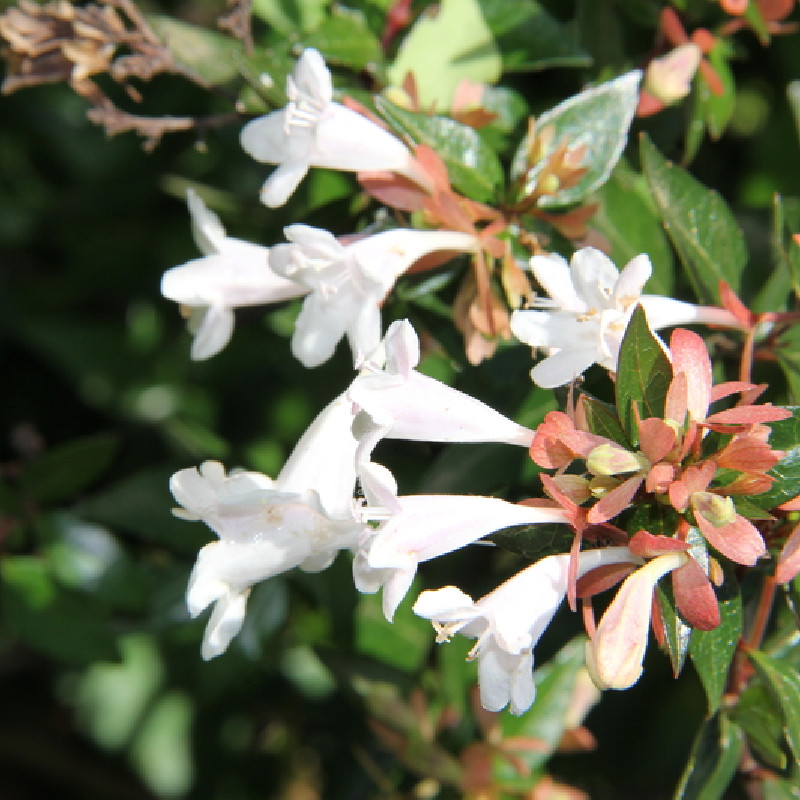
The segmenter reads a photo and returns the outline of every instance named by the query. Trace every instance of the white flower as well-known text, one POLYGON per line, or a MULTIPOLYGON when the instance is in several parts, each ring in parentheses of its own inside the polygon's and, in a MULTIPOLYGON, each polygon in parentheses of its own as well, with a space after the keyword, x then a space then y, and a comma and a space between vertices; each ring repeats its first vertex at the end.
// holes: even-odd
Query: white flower
POLYGON ((368 502, 393 508, 394 482, 382 467, 371 462, 370 455, 381 438, 389 438, 416 441, 472 443, 499 442, 529 447, 535 432, 514 422, 480 401, 414 370, 420 359, 419 340, 411 324, 405 319, 390 324, 383 342, 382 352, 373 354, 371 361, 364 364, 346 393, 358 413, 353 430, 359 444, 356 456, 358 474, 368 502))
POLYGON ((511 329, 517 338, 533 347, 546 349, 550 355, 531 370, 532 381, 544 388, 552 388, 569 383, 595 362, 615 372, 621 342, 629 320, 637 303, 642 304, 652 331, 670 326, 699 322, 739 327, 732 314, 721 308, 694 305, 662 296, 640 294, 652 271, 652 265, 646 253, 637 256, 619 273, 608 257, 598 250, 587 247, 575 252, 569 265, 560 255, 535 256, 530 260, 531 271, 550 297, 536 300, 535 306, 545 310, 519 310, 511 315, 511 329))
MULTIPOLYGON (((445 495, 412 495, 396 498, 398 512, 388 514, 388 519, 374 535, 366 528, 353 566, 355 583, 360 592, 373 593, 383 586, 383 611, 390 621, 411 584, 419 563, 436 558, 472 543, 494 531, 516 525, 568 522, 561 508, 545 506, 537 507, 513 504, 493 497, 445 495)), ((366 518, 370 518, 372 510, 368 506, 363 513, 366 518)))
POLYGON ((341 396, 322 411, 299 442, 276 480, 256 472, 240 472, 227 475, 221 463, 207 460, 199 469, 183 469, 171 477, 170 488, 181 508, 174 512, 183 519, 204 521, 220 539, 201 548, 187 588, 187 606, 193 618, 215 602, 204 636, 202 658, 209 659, 223 653, 243 622, 247 597, 253 584, 299 566, 312 572, 325 568, 342 548, 354 548, 364 525, 355 517, 352 499, 356 476, 353 465, 355 442, 350 432, 351 414, 348 402, 341 396))
POLYGON ((640 678, 649 631, 654 589, 658 580, 669 572, 684 565, 689 557, 686 553, 678 551, 658 556, 627 577, 617 592, 615 598, 606 610, 591 641, 586 643, 586 665, 596 685, 600 688, 627 689, 640 678))
POLYGON ((398 277, 424 255, 438 250, 471 252, 478 246, 474 235, 456 232, 396 229, 363 238, 344 246, 328 231, 303 225, 292 225, 283 230, 290 243, 273 247, 270 256, 271 267, 279 274, 306 287, 311 293, 305 300, 296 324, 292 345, 293 354, 307 367, 315 367, 329 359, 343 335, 347 337, 357 364, 380 344, 381 332, 380 305, 398 277))
POLYGON ((189 324, 194 337, 191 352, 192 360, 204 360, 218 353, 229 341, 234 325, 233 308, 277 302, 305 294, 308 290, 298 283, 277 275, 270 269, 268 248, 227 236, 219 218, 206 207, 198 195, 190 187, 187 191, 187 200, 191 216, 194 238, 204 256, 168 270, 162 278, 161 289, 163 296, 191 309, 189 324))
POLYGON ((266 182, 261 193, 262 202, 271 207, 283 206, 312 165, 346 171, 387 171, 401 173, 413 178, 417 171, 412 154, 397 138, 362 115, 334 102, 331 76, 319 51, 309 48, 304 50, 295 67, 293 75, 288 77, 286 91, 289 101, 286 107, 252 121, 241 131, 241 144, 246 152, 259 162, 279 165, 266 182))
MULTIPOLYGON (((437 642, 446 642, 457 632, 478 640, 469 655, 470 659, 477 658, 481 703, 489 711, 499 711, 508 704, 512 714, 523 714, 534 701, 536 692, 533 676, 533 648, 552 619, 567 591, 569 554, 548 556, 522 571, 476 602, 458 588, 450 586, 434 591, 423 592, 414 605, 414 613, 432 621, 437 633, 437 642)), ((578 577, 603 564, 638 561, 625 546, 579 553, 578 577)))

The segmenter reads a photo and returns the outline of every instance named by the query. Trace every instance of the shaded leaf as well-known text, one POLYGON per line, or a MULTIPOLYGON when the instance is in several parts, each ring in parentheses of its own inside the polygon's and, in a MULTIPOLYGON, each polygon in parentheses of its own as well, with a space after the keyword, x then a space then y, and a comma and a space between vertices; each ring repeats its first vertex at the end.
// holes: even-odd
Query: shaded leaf
POLYGON ((634 404, 638 407, 640 418, 654 417, 663 418, 666 393, 673 376, 670 362, 660 342, 650 329, 642 306, 637 306, 631 318, 620 346, 615 387, 616 405, 623 428, 632 444, 638 445, 638 433, 633 408, 634 404))
POLYGON ((644 173, 662 217, 665 228, 685 267, 696 294, 701 302, 719 302, 718 283, 722 279, 738 292, 742 272, 746 264, 748 256, 743 234, 726 203, 715 191, 707 189, 687 172, 663 158, 647 136, 642 134, 640 151, 644 173))
POLYGON ((800 495, 800 407, 791 407, 792 416, 769 424, 772 430, 769 440, 770 448, 785 451, 785 455, 767 474, 775 479, 768 491, 751 497, 752 503, 761 508, 770 509, 800 495))
POLYGON ((550 555, 569 552, 575 535, 571 527, 566 525, 550 524, 525 525, 506 528, 489 535, 486 539, 493 542, 499 547, 524 556, 535 561, 550 555))
POLYGON ((744 745, 744 736, 739 726, 722 715, 718 714, 704 722, 695 740, 682 778, 674 796, 675 800, 717 800, 723 796, 737 769, 744 745))
POLYGON ((370 64, 376 64, 382 61, 383 53, 379 40, 370 30, 361 12, 346 9, 341 6, 334 6, 331 16, 327 17, 310 33, 303 37, 303 45, 315 48, 325 57, 327 62, 342 65, 359 70, 370 64))
MULTIPOLYGON (((614 80, 589 88, 566 100, 537 118, 535 128, 537 134, 552 128, 554 135, 542 157, 528 174, 522 196, 533 191, 538 175, 552 152, 561 145, 567 145, 570 150, 586 147, 580 166, 587 168, 585 174, 573 185, 542 198, 540 206, 556 208, 578 202, 605 183, 620 158, 627 142, 628 132, 638 101, 638 91, 641 75, 640 71, 631 71, 614 80)), ((527 168, 529 140, 526 136, 522 141, 512 163, 512 176, 518 176, 527 168)))
POLYGON ((765 686, 759 682, 752 682, 741 694, 735 707, 730 713, 731 719, 743 729, 750 745, 765 763, 777 769, 784 769, 787 764, 787 756, 781 746, 783 739, 783 723, 781 711, 765 686))
POLYGON ((629 448, 630 444, 622 428, 614 407, 585 394, 581 398, 582 409, 585 415, 589 430, 592 434, 603 436, 615 442, 625 448, 629 448))
POLYGON ((497 156, 474 129, 445 117, 430 116, 401 109, 382 97, 375 97, 375 104, 377 109, 395 130, 409 138, 415 143, 423 143, 434 149, 446 165, 451 182, 457 190, 473 200, 486 201, 492 199, 503 186, 503 169, 497 156))
POLYGON ((709 714, 716 712, 720 705, 727 681, 729 667, 742 633, 742 605, 740 593, 731 574, 717 593, 721 620, 720 625, 714 629, 705 631, 696 629, 691 632, 689 654, 706 692, 709 714))
POLYGON ((20 477, 20 481, 24 491, 39 503, 51 503, 68 500, 77 493, 91 484, 107 470, 119 449, 119 436, 109 433, 102 433, 78 439, 48 450, 24 469, 20 477))
POLYGON ((691 630, 682 620, 676 610, 671 585, 667 582, 661 581, 656 588, 656 595, 660 615, 665 635, 665 642, 675 678, 679 675, 684 665, 690 641, 691 630))
POLYGON ((754 650, 749 652, 749 657, 769 689, 782 712, 783 716, 784 734, 796 760, 800 762, 800 675, 791 665, 767 655, 760 651, 754 650))
POLYGON ((325 8, 328 4, 327 0, 253 0, 252 10, 254 15, 261 19, 283 36, 296 41, 298 33, 307 32, 315 29, 322 23, 325 17, 325 8))
POLYGON ((550 67, 589 67, 592 59, 575 41, 564 27, 534 0, 518 0, 512 4, 505 0, 479 0, 486 23, 494 35, 502 57, 502 68, 504 72, 536 71, 550 67))

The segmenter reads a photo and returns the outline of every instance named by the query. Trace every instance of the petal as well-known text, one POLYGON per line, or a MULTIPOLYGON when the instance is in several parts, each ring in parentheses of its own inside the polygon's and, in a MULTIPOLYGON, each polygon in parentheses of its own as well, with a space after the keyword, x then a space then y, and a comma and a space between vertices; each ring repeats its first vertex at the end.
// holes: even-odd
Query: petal
POLYGON ((382 609, 385 616, 389 623, 393 621, 394 614, 410 588, 416 573, 416 564, 402 568, 392 570, 383 587, 382 604, 382 609))
POLYGON ((643 287, 652 274, 652 264, 647 254, 640 254, 629 261, 620 274, 614 288, 615 305, 622 310, 627 310, 631 305, 639 300, 643 287))
POLYGON ((219 306, 209 306, 205 311, 198 326, 194 332, 194 338, 190 353, 191 359, 196 361, 207 359, 215 355, 223 349, 230 339, 233 331, 234 323, 234 315, 231 309, 219 306))
MULTIPOLYGON (((345 331, 355 365, 362 363, 364 359, 379 347, 381 340, 381 317, 378 303, 382 298, 363 297, 348 299, 345 305, 355 305, 357 310, 351 315, 345 331)), ((339 308, 337 313, 342 313, 339 308)))
POLYGON ((575 349, 584 346, 595 345, 599 340, 600 333, 599 318, 579 319, 574 312, 523 310, 519 310, 512 313, 510 320, 510 327, 516 338, 532 347, 575 349))
POLYGON ((414 604, 413 609, 415 614, 426 619, 445 622, 474 619, 481 616, 471 597, 455 586, 447 586, 434 591, 428 590, 421 593, 414 604))
POLYGON ((348 316, 345 312, 345 304, 340 302, 336 304, 327 302, 316 293, 307 296, 297 318, 291 345, 293 355, 307 368, 314 368, 324 363, 332 356, 348 325, 348 316))
POLYGON ((201 649, 201 655, 204 660, 209 660, 223 653, 233 638, 240 630, 244 620, 249 589, 243 592, 235 593, 227 592, 218 599, 207 624, 201 649))
POLYGON ((273 172, 264 184, 260 194, 261 201, 270 208, 275 208, 284 205, 297 188, 309 169, 308 161, 300 159, 282 162, 273 172))
POLYGON ((585 304, 585 308, 602 310, 613 306, 614 289, 619 277, 619 272, 611 260, 603 252, 591 247, 585 247, 575 253, 572 257, 570 264, 570 269, 574 286, 577 294, 585 304))
POLYGON ((418 337, 413 327, 409 321, 405 319, 393 322, 389 327, 384 338, 384 343, 386 359, 386 371, 399 375, 406 379, 410 376, 412 370, 418 365, 420 358, 420 346, 418 337))
POLYGON ((291 153, 292 139, 286 135, 286 117, 285 110, 281 109, 270 113, 249 122, 242 128, 240 135, 240 143, 245 152, 259 162, 271 164, 278 164, 288 160, 299 153, 291 153))
POLYGON ((530 268, 538 282, 547 293, 557 307, 563 310, 581 313, 587 310, 586 304, 576 293, 568 263, 563 257, 557 254, 550 254, 542 256, 533 256, 530 260, 530 268))
POLYGON ((561 350, 538 363, 531 371, 531 377, 534 383, 542 388, 554 388, 568 384, 580 375, 597 361, 600 355, 597 348, 585 348, 587 349, 561 350))
POLYGON ((292 77, 297 88, 302 92, 308 95, 320 104, 326 104, 332 102, 333 92, 332 77, 322 55, 315 48, 305 48, 295 66, 292 77))
POLYGON ((219 251, 226 237, 225 230, 218 216, 208 208, 193 188, 189 187, 186 192, 187 202, 191 218, 192 231, 197 246, 204 255, 209 255, 219 251))

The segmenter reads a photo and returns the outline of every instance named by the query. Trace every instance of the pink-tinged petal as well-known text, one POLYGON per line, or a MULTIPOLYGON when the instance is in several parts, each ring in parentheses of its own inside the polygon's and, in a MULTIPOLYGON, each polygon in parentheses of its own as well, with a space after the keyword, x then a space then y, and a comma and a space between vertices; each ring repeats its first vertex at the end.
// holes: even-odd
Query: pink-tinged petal
POLYGON ((668 389, 665 402, 665 419, 672 420, 682 427, 685 422, 688 403, 688 376, 683 372, 678 372, 673 378, 668 389))
POLYGON ((775 576, 775 583, 786 583, 794 579, 800 571, 800 525, 797 525, 792 531, 786 541, 779 556, 775 576))
POLYGON ((700 566, 694 559, 690 558, 685 564, 672 572, 672 585, 677 609, 683 617, 687 624, 694 628, 705 631, 714 629, 720 624, 721 618, 718 604, 714 590, 706 574, 700 566))
POLYGON ((696 510, 695 515, 698 526, 701 532, 708 542, 718 551, 731 560, 747 566, 753 566, 759 558, 765 555, 767 551, 763 538, 757 528, 750 522, 738 514, 733 522, 717 527, 696 510))
POLYGON ((696 421, 704 420, 711 400, 712 378, 711 365, 707 349, 702 338, 690 331, 680 328, 673 331, 670 341, 670 352, 672 357, 673 371, 676 374, 683 372, 687 377, 687 409, 691 418, 696 421))
POLYGON ((573 285, 569 266, 566 260, 558 254, 541 255, 530 258, 530 267, 537 281, 553 301, 554 305, 565 311, 583 312, 587 310, 586 304, 577 294, 573 285))
POLYGON ((655 331, 671 326, 699 323, 713 325, 718 325, 731 328, 740 328, 738 321, 734 315, 722 308, 711 306, 700 306, 667 297, 655 295, 643 295, 639 301, 645 310, 650 328, 655 331))
POLYGON ((686 554, 678 552, 660 556, 633 573, 625 580, 601 619, 593 638, 586 646, 586 665, 598 688, 626 689, 635 683, 641 674, 643 658, 647 643, 654 588, 658 580, 670 571, 679 567, 689 558, 686 554))
POLYGON ((708 416, 705 421, 705 425, 748 425, 766 423, 786 419, 792 416, 791 409, 767 405, 758 405, 754 406, 741 406, 714 413, 708 416))
POLYGON ((655 418, 648 418, 640 422, 639 426, 640 444, 642 451, 652 465, 661 461, 675 447, 677 435, 675 429, 662 420, 655 418))
POLYGON ((599 524, 613 518, 629 506, 631 500, 641 485, 644 479, 643 475, 637 475, 628 479, 607 494, 587 512, 587 521, 591 524, 599 524))
POLYGON ((685 551, 689 549, 689 545, 685 542, 676 538, 659 535, 654 535, 641 529, 630 539, 629 548, 634 555, 643 558, 651 558, 671 552, 676 551, 685 551))

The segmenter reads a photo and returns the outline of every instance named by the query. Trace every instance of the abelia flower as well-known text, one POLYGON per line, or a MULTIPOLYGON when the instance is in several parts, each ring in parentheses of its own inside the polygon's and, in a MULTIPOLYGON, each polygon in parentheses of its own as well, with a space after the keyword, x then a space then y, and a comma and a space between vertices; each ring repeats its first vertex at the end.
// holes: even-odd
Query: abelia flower
POLYGON ((618 590, 614 599, 606 610, 591 640, 586 643, 586 665, 596 685, 600 688, 626 689, 633 685, 640 677, 649 632, 653 595, 657 581, 667 573, 686 564, 690 557, 685 552, 675 551, 658 556, 628 576, 618 590))
POLYGON ((217 215, 207 208, 191 187, 186 193, 195 241, 204 256, 168 270, 162 278, 161 291, 164 296, 190 309, 189 326, 194 336, 191 351, 192 360, 204 360, 218 353, 229 342, 234 326, 233 308, 279 302, 306 294, 308 289, 301 284, 275 274, 270 267, 268 248, 227 236, 223 226, 217 215))
POLYGON ((608 257, 599 250, 587 247, 575 252, 569 265, 557 254, 531 257, 530 268, 549 297, 536 299, 531 310, 519 310, 512 313, 511 328, 516 337, 532 347, 544 349, 550 354, 531 370, 532 381, 543 388, 553 388, 569 383, 595 363, 615 372, 622 338, 637 302, 644 307, 651 330, 693 322, 698 322, 739 327, 735 317, 725 309, 691 304, 658 295, 642 295, 642 289, 652 272, 651 262, 645 254, 634 257, 620 274, 608 257))
POLYGON ((174 473, 169 486, 180 507, 173 513, 186 520, 203 520, 220 538, 200 549, 187 589, 187 606, 193 618, 215 603, 204 636, 201 654, 205 660, 223 653, 242 625, 247 599, 252 585, 298 566, 311 572, 326 568, 340 549, 355 548, 364 525, 355 517, 352 497, 355 484, 353 461, 356 443, 350 432, 351 415, 349 403, 341 396, 323 410, 302 437, 276 479, 254 472, 236 472, 226 475, 223 465, 213 461, 174 473))
POLYGON ((423 256, 434 251, 473 252, 478 246, 477 239, 469 234, 448 231, 390 230, 343 244, 327 231, 303 225, 292 225, 283 230, 290 243, 272 247, 269 263, 278 274, 303 286, 310 292, 297 319, 292 344, 292 352, 307 368, 316 367, 330 358, 341 338, 346 335, 357 364, 379 345, 381 337, 380 305, 398 277, 423 256))
POLYGON ((257 161, 279 165, 262 187, 261 199, 269 208, 283 205, 295 190, 311 166, 347 171, 384 171, 400 173, 413 179, 418 173, 413 156, 401 141, 381 127, 355 111, 333 101, 333 87, 331 75, 320 53, 316 49, 306 48, 300 57, 291 76, 287 76, 286 91, 289 101, 285 107, 250 122, 241 130, 241 144, 244 150, 257 161))
MULTIPOLYGON (((546 557, 518 573, 489 594, 476 601, 454 586, 423 592, 417 600, 413 610, 418 615, 431 620, 437 632, 437 642, 446 642, 456 633, 478 640, 469 655, 470 660, 477 658, 481 703, 489 711, 499 711, 508 705, 512 714, 523 714, 534 702, 536 690, 533 678, 533 649, 563 600, 567 590, 570 554, 560 554, 546 557)), ((578 578, 598 566, 617 563, 641 563, 626 547, 612 547, 581 552, 578 557, 578 578)))
POLYGON ((360 592, 373 593, 383 587, 383 609, 387 619, 391 620, 398 606, 410 587, 419 564, 464 547, 495 531, 509 526, 567 522, 565 512, 544 500, 539 506, 513 504, 494 497, 446 495, 413 495, 396 497, 396 513, 367 507, 361 512, 365 519, 384 520, 376 533, 366 528, 353 567, 355 583, 360 592))
POLYGON ((371 453, 382 437, 415 441, 473 443, 499 442, 528 447, 535 432, 516 423, 474 398, 415 370, 420 358, 419 340, 411 324, 405 319, 390 324, 381 348, 366 362, 346 393, 357 414, 354 424, 354 433, 359 442, 356 458, 359 477, 369 503, 394 508, 396 489, 391 478, 382 467, 371 462, 371 453))

